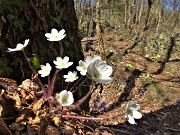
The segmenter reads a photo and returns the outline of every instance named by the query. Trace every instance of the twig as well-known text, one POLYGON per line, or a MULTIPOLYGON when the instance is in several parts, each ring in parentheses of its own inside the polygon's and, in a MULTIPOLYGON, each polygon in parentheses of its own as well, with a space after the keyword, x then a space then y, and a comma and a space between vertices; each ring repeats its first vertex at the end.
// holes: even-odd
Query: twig
POLYGON ((86 117, 82 116, 70 115, 62 115, 63 118, 72 118, 77 119, 90 120, 96 121, 97 120, 103 120, 105 118, 100 118, 86 117))
POLYGON ((77 120, 78 123, 88 128, 93 132, 96 132, 92 129, 94 128, 91 128, 91 127, 84 124, 78 121, 77 120))
POLYGON ((179 129, 169 128, 164 128, 167 130, 176 132, 180 132, 180 130, 179 129))

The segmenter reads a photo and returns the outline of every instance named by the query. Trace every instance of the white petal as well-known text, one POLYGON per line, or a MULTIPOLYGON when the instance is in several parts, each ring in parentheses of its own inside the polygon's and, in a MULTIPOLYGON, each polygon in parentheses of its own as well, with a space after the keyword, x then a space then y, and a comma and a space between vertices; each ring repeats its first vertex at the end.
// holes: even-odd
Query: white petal
POLYGON ((93 70, 94 66, 92 62, 88 67, 87 70, 88 75, 92 77, 93 70))
POLYGON ((133 110, 133 116, 135 119, 139 119, 143 116, 142 115, 140 112, 133 110))
POLYGON ((105 78, 93 78, 93 80, 98 81, 96 82, 104 84, 111 83, 113 79, 109 77, 105 78))
POLYGON ((68 62, 67 64, 67 68, 73 64, 73 62, 68 62))
MULTIPOLYGON (((112 74, 113 70, 111 66, 107 66, 106 69, 104 70, 104 72, 101 72, 102 76, 110 76, 112 74)), ((103 70, 102 71, 103 71, 103 70)))
POLYGON ((53 37, 46 40, 50 41, 59 41, 59 39, 57 38, 56 38, 53 37))
POLYGON ((128 115, 127 118, 128 122, 131 124, 136 124, 134 118, 132 116, 128 115))
POLYGON ((7 53, 8 52, 18 51, 16 49, 8 48, 8 49, 7 53))
POLYGON ((87 56, 85 61, 89 64, 92 62, 93 58, 91 56, 87 56))
POLYGON ((73 95, 72 92, 68 91, 68 96, 69 94, 68 98, 68 102, 67 106, 70 106, 74 101, 73 95))
POLYGON ((50 39, 54 36, 50 33, 46 33, 45 36, 50 39))
POLYGON ((83 69, 84 68, 80 66, 76 66, 76 68, 78 71, 82 71, 83 69))
POLYGON ((65 56, 63 59, 63 60, 66 64, 69 60, 69 57, 65 56))
POLYGON ((24 43, 24 47, 26 47, 28 45, 29 41, 29 39, 26 39, 24 43))
POLYGON ((64 35, 65 31, 64 29, 60 30, 59 33, 60 35, 64 35))
POLYGON ((140 110, 140 105, 135 103, 133 103, 133 105, 132 103, 130 107, 132 110, 136 110, 136 112, 139 108, 140 110))
POLYGON ((58 62, 55 60, 52 62, 56 65, 58 65, 58 62))
POLYGON ((67 78, 68 78, 68 75, 65 75, 62 77, 67 78))
POLYGON ((99 70, 97 71, 100 71, 101 73, 106 70, 107 64, 102 61, 100 62, 102 63, 98 63, 97 67, 95 67, 99 70))
POLYGON ((56 35, 58 35, 58 31, 54 28, 51 30, 51 34, 56 35))
POLYGON ((22 50, 24 47, 24 45, 19 43, 18 45, 17 43, 16 50, 22 50))

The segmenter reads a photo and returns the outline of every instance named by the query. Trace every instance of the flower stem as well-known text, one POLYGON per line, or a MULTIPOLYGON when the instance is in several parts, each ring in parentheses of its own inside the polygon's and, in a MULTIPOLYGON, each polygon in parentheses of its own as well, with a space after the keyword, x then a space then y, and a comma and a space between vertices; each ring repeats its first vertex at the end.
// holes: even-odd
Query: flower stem
POLYGON ((49 98, 51 95, 51 91, 50 93, 51 89, 50 91, 51 87, 50 89, 51 85, 50 76, 48 76, 48 89, 47 93, 49 94, 47 94, 49 98))
POLYGON ((48 97, 52 96, 53 91, 55 83, 55 82, 58 72, 61 70, 57 69, 56 70, 51 81, 50 80, 50 84, 48 84, 49 88, 48 89, 48 94, 49 92, 48 97))
POLYGON ((81 87, 87 79, 87 76, 79 85, 74 91, 71 92, 73 93, 81 87))
POLYGON ((22 50, 23 54, 24 55, 27 62, 29 66, 32 71, 33 74, 36 74, 31 65, 29 61, 28 62, 28 58, 24 50, 22 50))
POLYGON ((63 48, 61 43, 60 42, 59 40, 60 50, 60 57, 64 56, 63 55, 63 48))
POLYGON ((89 117, 78 116, 72 115, 62 115, 63 118, 73 118, 78 119, 91 120, 103 120, 105 118, 95 118, 91 117, 93 118, 89 117))
POLYGON ((77 100, 75 107, 76 105, 76 108, 80 107, 81 104, 84 103, 84 102, 90 95, 93 91, 94 84, 95 84, 93 80, 92 79, 92 84, 90 89, 86 95, 81 99, 78 101, 77 100))
POLYGON ((111 116, 100 118, 86 117, 82 116, 68 115, 62 115, 63 118, 72 118, 77 119, 90 120, 95 120, 93 121, 98 120, 102 120, 115 118, 120 116, 124 115, 124 113, 120 113, 122 114, 119 114, 111 116))
POLYGON ((70 83, 68 81, 66 88, 67 91, 70 83))
MULTIPOLYGON (((77 84, 79 84, 79 83, 83 78, 83 76, 81 76, 74 84, 69 91, 72 91, 77 84)), ((80 83, 80 85, 81 85, 81 84, 80 83)))

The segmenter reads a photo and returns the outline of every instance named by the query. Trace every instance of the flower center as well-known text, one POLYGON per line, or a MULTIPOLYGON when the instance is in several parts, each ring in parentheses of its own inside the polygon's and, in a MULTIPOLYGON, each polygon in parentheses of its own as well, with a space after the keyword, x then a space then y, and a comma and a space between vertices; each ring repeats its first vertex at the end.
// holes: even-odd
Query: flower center
POLYGON ((62 98, 62 102, 63 104, 67 103, 67 97, 66 96, 62 98))
POLYGON ((74 79, 76 77, 74 75, 70 75, 69 78, 74 79))
POLYGON ((47 69, 44 71, 47 73, 50 71, 47 69))
POLYGON ((63 67, 66 65, 64 64, 66 63, 62 62, 59 64, 63 67))
POLYGON ((102 77, 101 76, 100 72, 96 71, 94 72, 93 73, 93 77, 98 78, 102 77))
POLYGON ((59 38, 57 37, 59 36, 54 36, 55 39, 59 38))
POLYGON ((132 110, 131 109, 127 109, 127 114, 132 116, 132 110))

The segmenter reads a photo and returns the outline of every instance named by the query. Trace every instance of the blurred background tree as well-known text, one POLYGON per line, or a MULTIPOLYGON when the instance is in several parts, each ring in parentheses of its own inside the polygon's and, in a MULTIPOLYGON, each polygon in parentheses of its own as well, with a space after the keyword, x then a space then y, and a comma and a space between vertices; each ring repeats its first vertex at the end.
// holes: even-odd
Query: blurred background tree
POLYGON ((159 31, 164 32, 175 32, 180 27, 178 23, 180 19, 179 15, 180 11, 180 0, 95 0, 75 0, 76 13, 77 13, 79 24, 79 29, 85 33, 82 33, 86 36, 90 36, 95 35, 94 32, 95 27, 92 26, 95 24, 99 24, 99 22, 101 26, 104 31, 110 32, 114 29, 121 31, 127 30, 130 33, 140 33, 144 31, 151 30, 156 31, 154 32, 159 33, 159 31), (97 8, 97 5, 99 5, 99 8, 97 8), (97 19, 98 16, 100 16, 101 17, 97 19), (98 13, 99 15, 97 16, 98 13))

